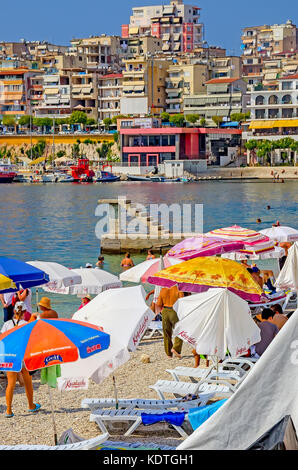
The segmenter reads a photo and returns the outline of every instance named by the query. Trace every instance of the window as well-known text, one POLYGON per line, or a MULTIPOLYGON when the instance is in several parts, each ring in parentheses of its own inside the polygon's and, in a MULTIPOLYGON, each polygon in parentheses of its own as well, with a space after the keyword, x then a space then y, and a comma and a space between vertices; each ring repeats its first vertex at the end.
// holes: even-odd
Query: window
POLYGON ((260 95, 256 97, 255 104, 258 105, 264 105, 264 97, 260 95))
POLYGON ((272 95, 271 97, 270 95, 268 102, 270 105, 274 104, 278 104, 278 97, 276 95, 272 95))

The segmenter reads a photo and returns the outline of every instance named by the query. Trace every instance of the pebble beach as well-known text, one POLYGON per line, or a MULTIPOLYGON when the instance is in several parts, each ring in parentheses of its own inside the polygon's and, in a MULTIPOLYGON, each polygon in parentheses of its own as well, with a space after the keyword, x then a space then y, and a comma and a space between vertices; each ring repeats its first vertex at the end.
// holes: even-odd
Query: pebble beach
MULTIPOLYGON (((115 371, 118 394, 118 398, 136 398, 159 399, 154 391, 148 388, 152 385, 159 379, 170 380, 171 376, 165 370, 180 366, 193 367, 194 361, 190 348, 187 344, 183 344, 182 359, 168 358, 163 351, 163 338, 143 340, 135 353, 131 354, 131 360, 115 371), (140 360, 144 354, 150 356, 150 363, 144 363, 140 360)), ((14 417, 10 419, 5 418, 5 395, 6 379, 0 381, 1 389, 0 424, 2 432, 1 445, 8 445, 28 444, 35 445, 54 445, 53 429, 50 403, 47 385, 40 385, 40 373, 33 374, 34 394, 34 400, 42 405, 41 410, 35 414, 27 413, 27 402, 23 387, 16 385, 13 404, 14 417)), ((105 379, 103 383, 98 385, 89 380, 89 389, 85 391, 70 391, 61 393, 56 389, 52 389, 52 393, 58 438, 71 427, 74 433, 88 440, 102 433, 96 423, 89 422, 90 410, 81 408, 81 401, 85 398, 114 398, 114 392, 112 375, 105 379)), ((132 442, 155 442, 160 445, 177 446, 182 440, 175 430, 168 429, 166 424, 157 424, 149 428, 141 426, 131 437, 124 437, 124 428, 118 431, 113 429, 109 440, 132 442)))

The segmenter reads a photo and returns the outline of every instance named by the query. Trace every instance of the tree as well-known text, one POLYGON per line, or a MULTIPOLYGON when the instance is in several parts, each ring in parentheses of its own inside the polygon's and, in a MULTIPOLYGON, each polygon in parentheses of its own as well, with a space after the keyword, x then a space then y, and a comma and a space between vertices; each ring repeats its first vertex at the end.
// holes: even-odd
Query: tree
POLYGON ((66 152, 62 150, 61 150, 57 152, 57 157, 60 158, 64 157, 66 154, 66 152))
POLYGON ((74 111, 71 115, 69 119, 69 123, 72 124, 84 124, 84 126, 87 122, 87 114, 81 111, 74 111))
POLYGON ((95 126, 97 125, 97 121, 93 118, 88 118, 86 124, 91 127, 95 126))
POLYGON ((30 124, 30 120, 33 118, 29 115, 23 115, 25 116, 21 116, 18 122, 18 123, 20 126, 24 126, 28 127, 30 124))
POLYGON ((223 121, 223 117, 221 116, 213 116, 212 118, 213 122, 217 125, 218 128, 219 126, 223 121))
POLYGON ((182 114, 175 114, 171 116, 170 115, 169 122, 172 124, 176 127, 183 127, 185 122, 184 115, 182 114))
POLYGON ((207 123, 206 119, 203 117, 200 121, 200 125, 201 127, 205 127, 207 123))
POLYGON ((45 140, 39 140, 36 144, 32 146, 32 149, 27 150, 26 153, 27 157, 30 158, 32 152, 32 158, 33 160, 42 156, 43 156, 46 147, 46 143, 45 140))
POLYGON ((72 155, 73 159, 75 159, 79 158, 80 154, 80 144, 76 143, 74 145, 73 143, 72 150, 72 155))
POLYGON ((105 118, 103 121, 104 125, 106 130, 109 130, 111 125, 112 125, 112 119, 110 118, 105 118))
POLYGON ((3 116, 3 118, 2 122, 3 126, 10 127, 15 127, 16 125, 16 118, 13 116, 5 115, 7 116, 3 116))
POLYGON ((187 121, 193 124, 195 124, 200 118, 201 117, 197 114, 188 114, 190 115, 186 115, 185 118, 187 121))
POLYGON ((120 119, 124 119, 128 117, 125 115, 120 115, 122 114, 115 116, 112 118, 112 122, 113 124, 117 124, 117 120, 120 119))
POLYGON ((100 159, 108 160, 112 157, 112 153, 111 149, 113 145, 113 143, 104 141, 101 146, 102 147, 98 147, 96 150, 98 154, 100 159))
POLYGON ((166 112, 162 112, 160 116, 163 123, 164 122, 169 122, 170 118, 170 114, 166 112))

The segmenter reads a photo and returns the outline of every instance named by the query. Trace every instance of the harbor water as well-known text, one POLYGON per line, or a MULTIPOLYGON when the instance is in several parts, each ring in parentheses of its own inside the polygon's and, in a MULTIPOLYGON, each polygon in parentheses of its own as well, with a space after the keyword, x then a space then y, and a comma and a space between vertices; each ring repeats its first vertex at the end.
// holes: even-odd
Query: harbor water
MULTIPOLYGON (((15 258, 25 261, 35 260, 57 262, 71 268, 83 267, 88 263, 95 265, 100 251, 100 240, 96 237, 95 228, 98 221, 95 212, 99 199, 125 197, 135 203, 141 203, 147 207, 151 204, 203 204, 204 215, 203 222, 203 231, 207 232, 215 228, 224 227, 234 224, 257 230, 269 227, 279 219, 280 224, 298 228, 297 205, 298 201, 297 182, 291 181, 280 184, 276 184, 271 181, 256 181, 247 182, 231 181, 210 182, 206 181, 188 184, 123 182, 107 184, 20 184, 0 185, 0 233, 1 255, 15 258), (255 223, 258 218, 262 220, 261 224, 255 223), (272 210, 266 209, 269 204, 272 210)), ((70 316, 77 310, 81 300, 74 296, 50 295, 54 308, 63 316, 70 316)), ((121 272, 121 255, 105 255, 104 269, 117 275, 121 272)), ((132 255, 135 263, 143 261, 147 255, 132 255)), ((40 288, 39 296, 44 294, 40 288)))

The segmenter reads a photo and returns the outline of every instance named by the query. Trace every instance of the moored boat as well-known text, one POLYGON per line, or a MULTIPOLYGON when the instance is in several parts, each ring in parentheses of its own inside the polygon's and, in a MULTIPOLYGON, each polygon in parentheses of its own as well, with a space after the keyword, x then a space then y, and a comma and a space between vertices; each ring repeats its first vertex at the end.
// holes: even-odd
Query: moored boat
POLYGON ((96 178, 96 181, 99 182, 113 182, 120 181, 120 176, 117 176, 112 173, 105 171, 101 171, 100 174, 100 176, 96 178))
POLYGON ((128 174, 127 177, 128 181, 132 181, 147 182, 151 182, 151 178, 149 177, 141 176, 137 176, 128 174))

